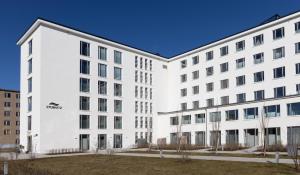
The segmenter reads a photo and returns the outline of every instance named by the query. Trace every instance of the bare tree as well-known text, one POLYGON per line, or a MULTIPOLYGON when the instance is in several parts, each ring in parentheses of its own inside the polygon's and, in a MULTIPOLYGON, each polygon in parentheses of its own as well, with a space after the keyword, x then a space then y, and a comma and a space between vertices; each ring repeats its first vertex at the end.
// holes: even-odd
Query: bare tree
POLYGON ((213 145, 212 145, 215 151, 216 154, 218 150, 220 145, 222 144, 220 142, 221 138, 220 127, 221 117, 220 113, 218 109, 218 106, 215 113, 212 113, 212 116, 209 117, 211 117, 212 127, 211 139, 213 139, 212 142, 213 145))
POLYGON ((183 114, 181 111, 180 115, 176 115, 178 116, 178 122, 176 134, 176 147, 178 153, 179 151, 180 153, 181 149, 182 144, 181 146, 182 141, 181 143, 182 134, 182 130, 181 132, 182 128, 182 120, 183 114))
POLYGON ((299 171, 300 165, 300 153, 299 155, 300 149, 300 138, 299 133, 296 129, 290 128, 290 134, 288 136, 288 144, 287 146, 288 154, 293 160, 296 172, 297 171, 299 171))
POLYGON ((261 111, 261 116, 259 121, 260 121, 261 136, 260 139, 261 137, 261 142, 263 150, 263 155, 266 156, 267 147, 268 145, 267 141, 268 135, 268 130, 267 132, 269 122, 269 118, 266 114, 264 105, 263 108, 261 111))

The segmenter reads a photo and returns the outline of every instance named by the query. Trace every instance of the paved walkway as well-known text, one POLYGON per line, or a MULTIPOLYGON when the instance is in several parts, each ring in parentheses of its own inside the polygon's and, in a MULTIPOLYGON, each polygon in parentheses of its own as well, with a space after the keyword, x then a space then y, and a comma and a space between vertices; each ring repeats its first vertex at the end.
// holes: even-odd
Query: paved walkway
MULTIPOLYGON (((229 161, 246 162, 267 163, 275 163, 275 159, 273 158, 253 158, 241 157, 221 156, 205 156, 189 155, 188 157, 189 159, 202 160, 210 160, 229 161)), ((95 153, 76 153, 72 154, 64 154, 54 155, 36 154, 35 153, 34 158, 46 158, 61 157, 72 156, 91 155, 95 155, 95 153)), ((114 155, 123 156, 147 157, 153 157, 158 158, 161 156, 158 154, 140 153, 120 152, 116 152, 118 153, 114 153, 114 155)), ((0 157, 8 159, 15 159, 15 155, 10 154, 6 153, 2 153, 1 152, 0 157)), ((182 156, 181 155, 167 154, 163 154, 164 159, 165 158, 182 158, 182 156)), ((32 158, 32 155, 28 154, 19 154, 18 159, 28 159, 32 158)), ((280 158, 279 163, 288 164, 293 164, 293 160, 291 159, 281 159, 280 158)), ((107 153, 104 151, 102 151, 97 154, 105 155, 107 153)))

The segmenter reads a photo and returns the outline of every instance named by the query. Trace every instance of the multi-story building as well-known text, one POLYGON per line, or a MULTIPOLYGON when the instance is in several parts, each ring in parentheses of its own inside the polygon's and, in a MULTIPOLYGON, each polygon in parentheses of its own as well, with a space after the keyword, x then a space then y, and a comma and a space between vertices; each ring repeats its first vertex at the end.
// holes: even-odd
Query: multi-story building
POLYGON ((300 23, 300 11, 286 16, 274 18, 257 26, 178 55, 171 58, 167 58, 123 44, 39 18, 20 39, 17 44, 21 46, 21 104, 21 142, 27 149, 38 152, 46 152, 52 149, 67 148, 77 148, 88 150, 111 147, 118 148, 124 148, 133 147, 139 138, 155 143, 157 138, 165 138, 169 144, 175 142, 178 134, 186 136, 189 144, 212 145, 217 141, 222 144, 242 144, 248 146, 257 146, 265 138, 268 144, 287 144, 295 134, 300 137, 300 23))
POLYGON ((0 145, 3 144, 19 144, 20 128, 19 129, 20 123, 20 93, 17 91, 12 90, 0 89, 0 130, 1 128, 0 135, 0 145))

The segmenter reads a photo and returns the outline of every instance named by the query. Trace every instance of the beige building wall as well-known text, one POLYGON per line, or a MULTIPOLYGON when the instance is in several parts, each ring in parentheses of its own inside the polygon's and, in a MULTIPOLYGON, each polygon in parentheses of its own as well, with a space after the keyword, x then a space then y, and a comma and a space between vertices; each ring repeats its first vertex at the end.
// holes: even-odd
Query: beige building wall
POLYGON ((20 94, 18 91, 6 90, 0 89, 0 144, 19 144, 19 140, 20 130, 19 128, 20 124, 20 94))

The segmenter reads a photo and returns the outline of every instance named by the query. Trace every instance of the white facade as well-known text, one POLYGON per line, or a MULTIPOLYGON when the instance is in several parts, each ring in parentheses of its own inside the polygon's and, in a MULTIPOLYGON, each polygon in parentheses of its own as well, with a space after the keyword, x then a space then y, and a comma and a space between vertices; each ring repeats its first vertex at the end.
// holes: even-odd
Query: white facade
MULTIPOLYGON (((137 138, 144 138, 155 143, 157 138, 167 138, 167 142, 171 143, 171 133, 178 133, 178 126, 170 124, 171 117, 190 115, 190 124, 182 124, 180 131, 190 133, 190 144, 196 144, 196 132, 204 132, 204 140, 201 144, 210 145, 210 134, 213 124, 209 119, 212 112, 220 112, 221 116, 220 127, 222 144, 229 144, 228 133, 232 130, 239 135, 233 141, 252 146, 260 144, 259 136, 261 132, 260 121, 264 112, 264 107, 269 106, 270 112, 265 115, 276 115, 276 117, 269 117, 267 126, 270 130, 270 144, 282 143, 287 144, 287 133, 288 127, 300 126, 300 99, 296 87, 300 82, 300 63, 299 47, 300 37, 300 13, 298 12, 198 48, 169 59, 66 27, 47 21, 38 19, 18 42, 21 47, 21 142, 26 148, 31 145, 31 150, 37 152, 48 152, 53 149, 76 148, 87 148, 91 150, 98 146, 98 135, 106 133, 106 147, 128 148, 134 146, 137 138), (255 129, 258 138, 254 143, 247 141, 245 129, 255 129), (245 119, 245 109, 257 107, 255 119, 245 119), (80 97, 89 97, 89 109, 80 111, 80 97), (226 121, 226 114, 227 110, 237 110, 238 116, 235 120, 226 121), (107 94, 98 94, 98 81, 107 82, 107 94), (89 62, 89 74, 81 73, 80 66, 81 59, 89 62), (81 92, 80 85, 80 77, 89 82, 88 92, 81 92), (107 116, 106 128, 99 130, 98 116, 107 116), (98 99, 107 99, 107 111, 99 111, 98 99), (106 65, 107 73, 106 77, 99 77, 99 64, 106 65), (80 130, 80 115, 89 116, 88 126, 84 123, 80 130), (255 47, 253 37, 263 34, 263 42, 255 47), (106 60, 99 59, 99 47, 106 48, 106 60), (114 74, 114 67, 121 68, 121 80, 116 80, 114 74), (114 100, 122 101, 122 111, 115 111, 114 106, 114 100), (255 99, 254 91, 264 90, 264 99, 255 99), (195 123, 195 114, 204 114, 205 120, 201 123, 195 123), (122 126, 116 129, 114 120, 116 116, 122 118, 122 126), (278 58, 274 59, 274 49, 284 47, 284 54, 277 53, 278 58), (115 95, 114 84, 122 85, 122 93, 115 95), (115 63, 115 50, 121 53, 121 63, 115 63), (241 58, 245 60, 244 67, 237 68, 236 60, 241 58), (285 94, 281 97, 281 89, 276 90, 278 97, 274 97, 274 92, 276 87, 285 87, 285 94), (254 73, 263 71, 263 78, 257 77, 258 82, 254 82, 254 73), (228 79, 228 88, 221 88, 221 80, 228 79), (213 51, 213 59, 207 61, 205 53, 213 51), (245 81, 241 80, 242 85, 236 85, 238 76, 245 76, 245 81), (227 46, 227 54, 220 56, 220 48, 227 46), (88 43, 88 56, 81 52, 86 51, 81 42, 88 43), (213 66, 213 75, 207 76, 206 69, 213 66), (237 94, 245 94, 244 101, 237 101, 237 94), (237 51, 236 42, 244 41, 240 50, 237 51), (32 111, 28 110, 28 100, 32 97, 32 111), (214 99, 213 106, 207 106, 207 99, 214 99), (117 145, 116 141, 121 134, 123 144, 117 145), (256 62, 253 55, 263 53, 263 58, 257 58, 256 62), (192 73, 199 70, 199 77, 193 79, 192 73), (32 62, 32 73, 28 72, 30 58, 32 62), (287 105, 291 103, 298 103, 291 107, 288 113, 287 105), (198 109, 193 107, 194 101, 199 101, 198 109), (220 69, 222 63, 227 63, 222 73, 220 69), (186 81, 181 83, 181 77, 186 73, 186 81), (193 86, 199 86, 197 92, 193 93, 193 86), (274 30, 277 36, 284 35, 280 38, 273 38, 274 30), (280 69, 272 70, 284 66, 284 75, 280 69), (28 91, 31 77, 32 91, 28 91), (277 76, 283 75, 281 78, 274 78, 274 71, 277 76), (183 102, 187 105, 187 109, 182 109, 183 102), (27 121, 31 115, 31 123, 27 121), (276 30, 283 27, 285 30, 276 30), (150 100, 150 91, 153 92, 150 100), (276 135, 271 134, 275 131, 276 135), (182 68, 184 63, 186 67, 182 68)), ((253 117, 250 110, 248 118, 253 117)))

